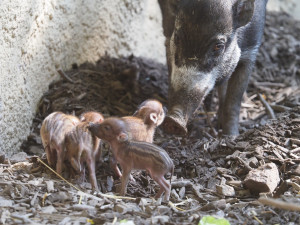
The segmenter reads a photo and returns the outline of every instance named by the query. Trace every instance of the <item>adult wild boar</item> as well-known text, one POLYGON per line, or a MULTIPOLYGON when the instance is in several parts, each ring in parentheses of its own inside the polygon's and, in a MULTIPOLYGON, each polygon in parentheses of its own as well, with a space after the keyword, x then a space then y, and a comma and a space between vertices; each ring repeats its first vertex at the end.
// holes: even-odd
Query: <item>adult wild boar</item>
POLYGON ((218 86, 219 104, 219 122, 222 127, 224 135, 238 135, 239 119, 239 115, 242 96, 247 87, 249 78, 253 68, 261 41, 264 27, 266 6, 267 0, 158 0, 162 11, 164 34, 166 37, 167 59, 169 71, 169 94, 168 98, 169 106, 169 112, 165 120, 164 125, 165 130, 170 133, 184 134, 187 132, 186 125, 188 120, 202 102, 206 95, 216 86, 218 86))

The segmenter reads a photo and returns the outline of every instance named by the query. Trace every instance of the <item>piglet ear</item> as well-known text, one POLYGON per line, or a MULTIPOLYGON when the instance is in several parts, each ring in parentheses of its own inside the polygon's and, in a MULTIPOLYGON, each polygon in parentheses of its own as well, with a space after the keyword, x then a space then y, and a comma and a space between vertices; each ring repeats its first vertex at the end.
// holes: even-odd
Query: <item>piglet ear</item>
POLYGON ((126 133, 122 132, 117 136, 117 140, 120 142, 124 142, 128 140, 128 135, 126 133))
POLYGON ((237 0, 235 4, 233 6, 234 24, 234 28, 236 29, 240 27, 244 26, 251 21, 253 15, 254 9, 254 4, 255 0, 237 0))
POLYGON ((80 116, 80 121, 82 122, 86 121, 86 119, 83 115, 81 118, 80 116))

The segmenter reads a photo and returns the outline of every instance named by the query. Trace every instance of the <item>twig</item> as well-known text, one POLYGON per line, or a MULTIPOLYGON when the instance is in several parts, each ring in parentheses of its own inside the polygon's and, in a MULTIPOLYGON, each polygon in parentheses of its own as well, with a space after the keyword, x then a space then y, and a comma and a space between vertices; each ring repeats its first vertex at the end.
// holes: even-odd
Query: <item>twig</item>
MULTIPOLYGON (((83 192, 78 188, 65 179, 50 167, 39 158, 37 158, 37 160, 47 167, 50 170, 54 173, 60 178, 74 188, 82 195, 86 195, 92 198, 91 196, 93 196, 94 200, 96 198, 98 198, 94 196, 83 192)), ((126 197, 120 196, 116 196, 104 194, 100 192, 97 193, 102 197, 117 199, 123 199, 132 200, 136 200, 136 198, 126 197)))
POLYGON ((281 152, 288 153, 291 151, 289 150, 288 149, 276 144, 271 141, 268 141, 269 144, 273 147, 275 147, 281 151, 281 152))
POLYGON ((287 86, 286 84, 282 83, 265 82, 254 82, 254 85, 257 86, 261 86, 276 87, 283 88, 287 86))
POLYGON ((252 217, 260 224, 263 225, 263 222, 260 220, 255 216, 252 217))
POLYGON ((271 118, 272 119, 276 119, 276 117, 273 110, 269 104, 263 97, 260 93, 258 95, 260 100, 264 106, 267 112, 267 113, 271 118))
POLYGON ((179 188, 183 187, 190 186, 192 185, 191 181, 187 180, 180 180, 178 181, 172 181, 172 188, 179 188))
POLYGON ((281 112, 286 112, 290 110, 292 108, 281 105, 271 104, 270 106, 274 111, 281 112))
POLYGON ((201 207, 202 206, 198 206, 192 209, 186 210, 180 209, 182 208, 176 207, 170 200, 169 203, 170 206, 176 213, 181 214, 185 214, 187 213, 196 211, 200 209, 201 207))
POLYGON ((22 215, 20 215, 12 214, 11 217, 12 218, 16 219, 21 220, 25 223, 28 224, 38 224, 28 218, 29 217, 33 215, 31 212, 30 214, 22 215))
POLYGON ((287 210, 296 211, 300 212, 300 205, 298 204, 283 202, 285 201, 270 198, 266 198, 262 197, 263 198, 259 198, 258 201, 265 205, 268 205, 273 207, 287 210))
POLYGON ((290 153, 296 153, 300 152, 300 147, 298 147, 290 151, 290 153))
POLYGON ((116 224, 117 220, 117 217, 115 216, 112 222, 112 225, 116 224))
POLYGON ((72 83, 74 83, 74 81, 65 73, 60 69, 56 71, 66 80, 72 83))
POLYGON ((192 189, 194 193, 198 198, 201 203, 208 203, 208 202, 199 191, 194 184, 193 186, 192 184, 192 189))
POLYGON ((295 144, 296 144, 300 145, 300 140, 294 138, 290 138, 290 139, 294 145, 295 144))

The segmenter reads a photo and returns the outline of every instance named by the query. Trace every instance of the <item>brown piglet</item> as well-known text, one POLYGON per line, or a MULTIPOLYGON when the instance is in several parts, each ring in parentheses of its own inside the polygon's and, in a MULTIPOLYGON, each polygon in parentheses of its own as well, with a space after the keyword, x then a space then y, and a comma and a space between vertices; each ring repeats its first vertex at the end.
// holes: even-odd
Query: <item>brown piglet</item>
POLYGON ((66 134, 65 145, 66 143, 66 152, 67 156, 66 157, 70 162, 72 167, 76 172, 80 174, 81 179, 83 179, 85 175, 85 163, 87 166, 89 171, 89 175, 91 186, 92 184, 92 189, 99 191, 96 179, 95 170, 96 166, 96 162, 99 161, 101 156, 100 139, 93 135, 91 133, 87 128, 89 122, 98 123, 102 123, 104 119, 101 113, 95 112, 87 112, 80 116, 81 122, 74 127, 70 132, 66 134))
POLYGON ((122 180, 121 195, 125 195, 129 176, 131 171, 135 169, 146 170, 155 181, 159 184, 160 188, 155 197, 158 198, 165 192, 164 200, 168 202, 171 189, 171 178, 169 184, 163 176, 170 171, 172 177, 174 170, 174 166, 173 162, 165 150, 154 144, 146 142, 133 141, 129 139, 129 135, 127 124, 120 118, 111 117, 104 120, 105 121, 101 124, 90 123, 88 127, 92 134, 103 140, 107 141, 111 145, 113 153, 123 172, 122 180))
POLYGON ((40 133, 43 145, 46 153, 48 164, 53 167, 56 167, 56 172, 61 175, 63 163, 65 159, 65 135, 75 127, 80 121, 77 117, 70 115, 65 114, 61 112, 53 112, 45 118, 40 129, 40 133))
MULTIPOLYGON (((142 141, 152 143, 156 128, 162 123, 165 117, 166 113, 166 108, 157 100, 152 99, 148 99, 141 103, 135 113, 131 116, 122 117, 122 119, 125 123, 129 133, 129 138, 134 141, 142 141)), ((117 165, 114 155, 111 159, 111 166, 117 175, 121 177, 122 175, 117 165)))

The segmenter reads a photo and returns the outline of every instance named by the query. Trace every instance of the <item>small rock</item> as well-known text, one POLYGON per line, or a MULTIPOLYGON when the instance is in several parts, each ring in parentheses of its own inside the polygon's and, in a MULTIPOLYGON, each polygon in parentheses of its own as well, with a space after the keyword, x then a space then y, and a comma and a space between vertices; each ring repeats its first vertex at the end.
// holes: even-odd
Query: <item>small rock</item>
POLYGON ((138 204, 140 208, 144 211, 145 211, 145 207, 149 205, 151 203, 145 198, 141 198, 138 204))
POLYGON ((246 162, 249 166, 253 168, 257 168, 259 164, 259 163, 256 157, 251 157, 250 159, 246 160, 246 162))
POLYGON ((168 222, 169 220, 169 216, 156 216, 151 218, 152 222, 152 224, 157 224, 161 223, 159 224, 164 224, 168 222))
POLYGON ((179 196, 182 200, 184 198, 185 194, 185 187, 182 187, 179 192, 179 196))
POLYGON ((107 176, 107 190, 108 192, 112 191, 112 187, 113 187, 114 180, 112 176, 107 176))
POLYGON ((12 200, 8 200, 1 197, 0 198, 0 207, 11 207, 13 205, 14 201, 12 200))
POLYGON ((57 193, 53 193, 48 197, 51 202, 63 202, 67 200, 71 200, 72 199, 72 195, 66 192, 61 192, 63 191, 57 193))
POLYGON ((157 212, 158 210, 159 215, 163 215, 169 212, 170 211, 170 207, 162 205, 161 205, 157 207, 157 212))
POLYGON ((234 188, 228 185, 224 184, 222 185, 216 185, 216 187, 217 193, 218 193, 225 196, 235 196, 235 192, 234 188))
POLYGON ((145 208, 145 212, 149 214, 152 214, 154 209, 157 208, 155 206, 147 205, 145 208))
POLYGON ((28 157, 26 153, 24 152, 20 152, 14 155, 10 158, 11 162, 14 163, 19 162, 26 161, 27 156, 28 157))
POLYGON ((50 206, 44 207, 43 206, 41 210, 42 212, 43 213, 51 214, 58 211, 51 205, 50 206))
POLYGON ((250 191, 254 193, 267 192, 273 192, 279 183, 280 181, 279 173, 277 167, 274 163, 270 163, 263 165, 256 169, 250 170, 244 181, 244 183, 245 187, 249 189, 250 191))
POLYGON ((45 182, 47 186, 47 190, 49 194, 51 192, 54 191, 54 182, 50 180, 49 181, 45 181, 45 182))
POLYGON ((178 202, 180 199, 180 198, 175 189, 172 189, 171 193, 171 197, 172 195, 178 202))
POLYGON ((42 148, 39 146, 33 145, 29 147, 29 153, 33 153, 31 154, 39 156, 41 157, 44 153, 44 149, 43 151, 42 148))
POLYGON ((300 176, 300 165, 299 165, 291 172, 295 175, 300 176))
POLYGON ((94 210, 95 208, 96 207, 87 205, 79 204, 74 204, 72 207, 73 209, 78 211, 89 210, 94 210))
POLYGON ((62 221, 57 224, 60 225, 64 225, 68 223, 69 221, 70 223, 71 218, 69 217, 65 217, 62 221))
POLYGON ((219 200, 210 202, 202 207, 201 210, 202 211, 206 211, 218 209, 222 209, 221 210, 226 208, 226 200, 224 199, 219 200))
POLYGON ((120 204, 116 204, 114 208, 114 210, 118 212, 119 213, 123 214, 127 212, 128 208, 125 204, 119 203, 120 204))

